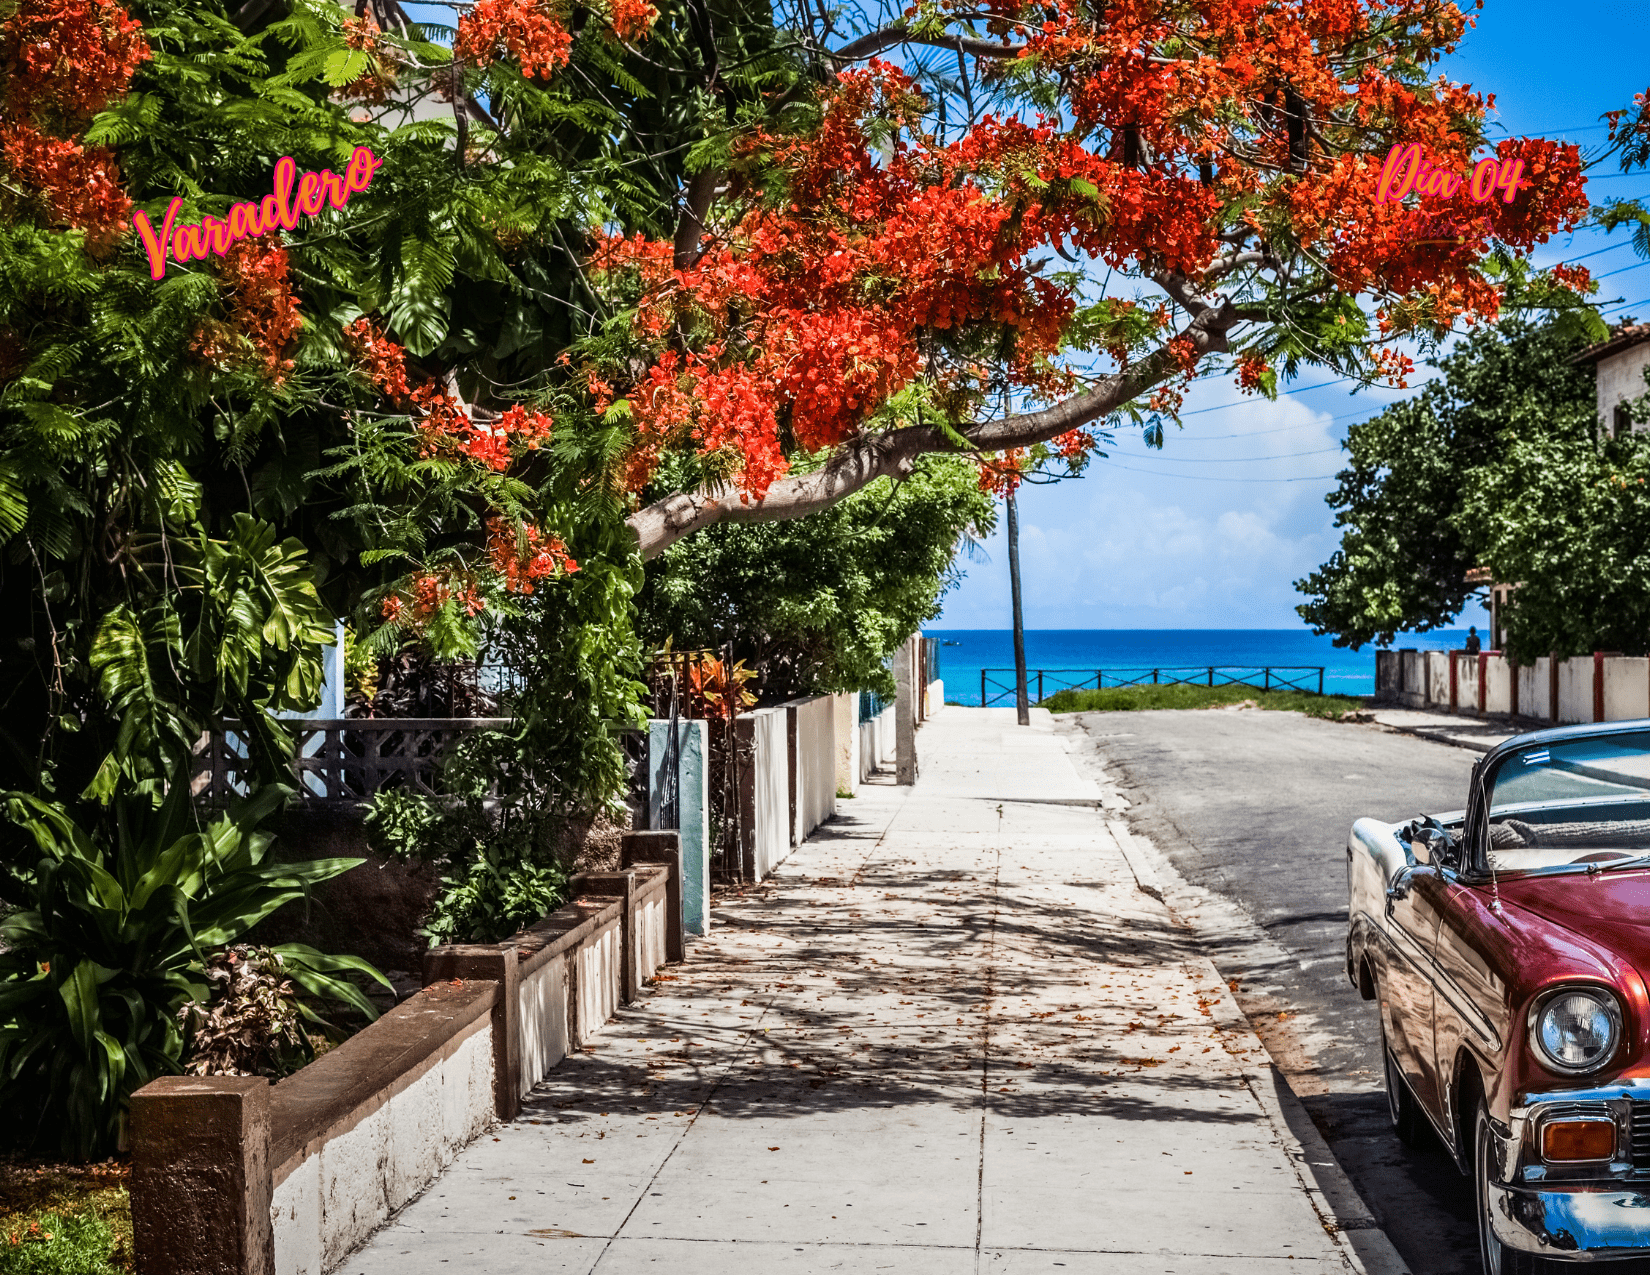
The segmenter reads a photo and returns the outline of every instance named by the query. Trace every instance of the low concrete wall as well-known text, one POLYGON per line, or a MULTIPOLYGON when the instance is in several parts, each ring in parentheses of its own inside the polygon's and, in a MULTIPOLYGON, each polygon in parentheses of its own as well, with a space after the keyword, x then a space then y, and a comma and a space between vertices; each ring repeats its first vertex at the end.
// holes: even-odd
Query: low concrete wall
POLYGON ((922 717, 926 720, 931 718, 941 711, 945 705, 943 679, 933 679, 927 686, 924 693, 924 705, 922 717))
POLYGON ((895 729, 896 705, 890 702, 876 717, 860 724, 860 781, 865 781, 871 774, 883 769, 891 769, 895 761, 896 744, 895 729))
POLYGON ((1423 653, 1417 650, 1405 650, 1400 652, 1401 699, 1409 706, 1418 707, 1426 704, 1426 666, 1423 653))
POLYGON ((1443 651, 1429 651, 1423 653, 1424 657, 1425 679, 1424 683, 1427 700, 1431 705, 1448 707, 1450 703, 1450 653, 1443 651))
POLYGON ((800 844, 816 828, 836 812, 836 753, 835 708, 832 697, 817 696, 794 701, 786 705, 790 788, 790 841, 792 846, 800 844))
POLYGON ((425 954, 425 988, 298 1073, 275 1083, 248 1077, 165 1077, 141 1088, 131 1100, 132 1202, 138 1269, 144 1275, 325 1275, 450 1164, 459 1150, 496 1120, 515 1116, 522 1097, 567 1054, 589 1040, 665 959, 682 959, 680 851, 675 833, 627 833, 620 858, 627 870, 575 877, 575 900, 502 944, 441 947, 425 954))
POLYGON ((1514 699, 1514 670, 1510 660, 1500 655, 1482 656, 1480 661, 1483 671, 1483 696, 1481 703, 1483 711, 1489 714, 1502 715, 1510 714, 1516 711, 1514 699))
POLYGON ((1474 653, 1400 650, 1377 652, 1377 689, 1380 697, 1413 706, 1470 714, 1512 715, 1557 724, 1634 720, 1650 717, 1650 658, 1597 653, 1558 660, 1543 656, 1515 669, 1508 658, 1497 652, 1474 653))
POLYGON ((1650 714, 1650 658, 1617 656, 1602 660, 1603 719, 1613 721, 1643 718, 1650 714))
POLYGON ((1559 669, 1559 701, 1558 722, 1566 724, 1594 721, 1594 659, 1583 656, 1563 660, 1559 669))
POLYGON ((738 744, 750 761, 741 774, 741 858, 745 879, 760 882, 790 850, 791 838, 788 715, 785 705, 755 709, 736 719, 738 744))
POLYGON ((1457 711, 1476 714, 1479 710, 1479 661, 1476 656, 1463 652, 1450 653, 1454 663, 1453 672, 1457 711))

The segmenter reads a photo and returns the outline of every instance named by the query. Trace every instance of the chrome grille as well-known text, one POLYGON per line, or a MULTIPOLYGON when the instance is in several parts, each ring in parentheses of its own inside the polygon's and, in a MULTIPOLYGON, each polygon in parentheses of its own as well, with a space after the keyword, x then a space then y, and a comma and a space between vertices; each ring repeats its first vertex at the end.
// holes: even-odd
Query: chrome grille
POLYGON ((1632 1162, 1635 1168, 1650 1168, 1650 1100, 1640 1100, 1636 1099, 1631 1102, 1630 1146, 1632 1162))

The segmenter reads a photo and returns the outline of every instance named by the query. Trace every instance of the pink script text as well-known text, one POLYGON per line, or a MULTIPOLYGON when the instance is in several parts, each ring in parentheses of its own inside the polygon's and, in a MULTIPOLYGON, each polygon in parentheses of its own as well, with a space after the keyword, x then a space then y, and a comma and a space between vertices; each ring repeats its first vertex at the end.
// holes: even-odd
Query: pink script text
POLYGON ((381 163, 367 147, 356 147, 342 176, 327 170, 297 174, 296 162, 290 157, 281 157, 274 168, 273 191, 259 202, 233 204, 225 221, 208 216, 198 223, 173 225, 183 198, 174 196, 166 210, 158 236, 144 211, 135 211, 133 219, 148 256, 152 280, 163 279, 168 255, 181 264, 192 259, 204 260, 209 252, 223 257, 239 239, 264 235, 279 229, 296 230, 300 215, 317 216, 328 202, 337 210, 345 207, 351 195, 365 190, 381 163))
MULTIPOLYGON (((1429 197, 1453 198, 1465 181, 1451 170, 1433 166, 1424 156, 1419 142, 1407 145, 1394 145, 1384 162, 1376 196, 1376 203, 1387 201, 1400 202, 1411 193, 1429 197)), ((1485 203, 1500 190, 1505 203, 1512 203, 1519 190, 1524 164, 1523 160, 1499 160, 1492 157, 1479 161, 1467 183, 1471 199, 1485 203)))

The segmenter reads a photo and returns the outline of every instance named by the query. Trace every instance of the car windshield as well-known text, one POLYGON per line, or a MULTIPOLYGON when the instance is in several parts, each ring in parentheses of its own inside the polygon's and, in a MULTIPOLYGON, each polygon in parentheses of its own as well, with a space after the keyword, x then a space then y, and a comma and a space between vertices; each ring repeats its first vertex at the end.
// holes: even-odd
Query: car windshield
POLYGON ((1650 733, 1627 733, 1559 741, 1518 750, 1505 757, 1495 773, 1489 801, 1489 862, 1496 871, 1520 871, 1577 865, 1607 868, 1650 853, 1650 733))

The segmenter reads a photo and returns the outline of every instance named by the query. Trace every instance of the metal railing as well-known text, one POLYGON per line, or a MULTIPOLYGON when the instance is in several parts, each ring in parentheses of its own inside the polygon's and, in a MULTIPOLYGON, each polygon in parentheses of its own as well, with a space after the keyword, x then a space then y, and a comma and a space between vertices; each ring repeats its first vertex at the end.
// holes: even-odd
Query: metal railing
MULTIPOLYGON (((1113 669, 1027 669, 1028 698, 1035 704, 1060 691, 1155 685, 1243 686, 1258 690, 1296 690, 1323 694, 1324 666, 1145 666, 1113 669)), ((1014 669, 981 669, 981 705, 986 706, 1015 702, 1014 669)))

